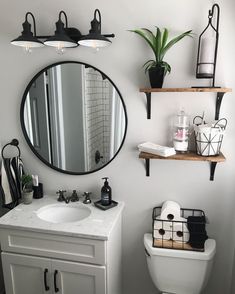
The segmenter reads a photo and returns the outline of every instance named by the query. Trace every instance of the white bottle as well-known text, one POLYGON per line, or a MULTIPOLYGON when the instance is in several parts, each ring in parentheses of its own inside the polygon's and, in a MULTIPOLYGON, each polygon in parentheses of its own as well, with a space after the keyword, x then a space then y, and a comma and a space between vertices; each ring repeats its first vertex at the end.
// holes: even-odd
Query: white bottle
POLYGON ((176 151, 181 152, 187 152, 188 150, 189 132, 189 128, 190 124, 189 121, 189 117, 185 112, 183 109, 179 111, 179 113, 174 117, 173 132, 173 144, 176 151))

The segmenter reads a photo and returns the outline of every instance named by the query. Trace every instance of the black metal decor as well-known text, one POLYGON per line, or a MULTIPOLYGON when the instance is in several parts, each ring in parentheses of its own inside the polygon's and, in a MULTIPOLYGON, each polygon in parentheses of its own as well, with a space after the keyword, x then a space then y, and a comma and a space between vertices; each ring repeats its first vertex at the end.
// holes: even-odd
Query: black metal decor
POLYGON ((87 42, 90 39, 98 41, 103 44, 103 45, 99 47, 104 47, 104 43, 105 44, 109 44, 112 42, 107 38, 113 38, 116 36, 113 34, 101 34, 101 14, 97 8, 94 13, 94 19, 91 23, 91 27, 90 31, 88 35, 82 35, 78 29, 74 27, 68 27, 67 14, 63 11, 59 11, 59 19, 56 23, 56 30, 54 36, 46 35, 37 35, 36 30, 35 17, 31 12, 27 12, 25 16, 25 22, 22 24, 23 28, 22 35, 15 39, 11 41, 11 44, 23 47, 30 46, 29 50, 30 52, 31 47, 41 47, 45 45, 58 47, 57 46, 56 42, 62 42, 67 43, 65 47, 72 48, 79 46, 79 42, 83 37, 87 44, 84 46, 93 46, 87 42), (28 21, 28 16, 32 16, 34 33, 31 32, 31 25, 28 21), (65 20, 65 26, 61 19, 62 15, 64 16, 65 20), (44 43, 40 40, 46 40, 44 43), (98 19, 96 18, 98 13, 98 19))
POLYGON ((29 43, 31 47, 41 47, 44 45, 38 38, 36 34, 36 24, 34 15, 30 12, 27 12, 25 16, 25 20, 23 24, 22 23, 23 29, 23 30, 20 36, 15 39, 11 41, 11 44, 18 46, 26 47, 29 51, 29 43), (31 25, 28 20, 28 18, 30 15, 33 21, 33 33, 31 30, 31 25))
POLYGON ((114 35, 113 34, 107 35, 102 35, 101 32, 101 14, 99 10, 100 9, 96 9, 94 13, 94 18, 91 22, 91 29, 89 30, 89 34, 82 37, 78 42, 81 45, 88 46, 90 47, 95 44, 98 47, 103 47, 107 46, 112 43, 111 42, 107 37, 114 37, 114 35))
POLYGON ((66 13, 64 11, 60 11, 58 20, 56 23, 56 27, 55 34, 47 39, 44 43, 46 45, 54 47, 58 47, 60 43, 62 43, 64 47, 70 48, 78 46, 77 41, 78 40, 74 40, 70 35, 71 31, 71 29, 73 30, 73 34, 75 34, 79 37, 81 37, 81 35, 80 31, 74 28, 70 28, 70 30, 68 30, 68 22, 66 13), (65 26, 64 23, 62 21, 62 14, 64 16, 65 22, 65 26))
MULTIPOLYGON (((197 59, 196 74, 196 78, 201 79, 212 79, 212 82, 210 87, 214 88, 215 87, 215 76, 217 57, 218 46, 219 36, 219 24, 220 12, 220 8, 218 4, 214 4, 211 10, 209 10, 208 19, 208 23, 206 27, 200 35, 199 38, 198 48, 197 59), (214 44, 210 44, 210 45, 215 47, 207 48, 215 51, 210 53, 213 54, 213 58, 208 58, 213 60, 205 60, 203 59, 210 56, 204 56, 204 58, 202 58, 203 50, 206 47, 205 38, 203 41, 203 36, 206 34, 209 29, 211 29, 214 35, 214 44), (217 10, 216 17, 215 14, 215 10, 217 10), (213 24, 214 20, 215 18, 215 25, 213 24)), ((206 52, 203 53, 206 55, 206 52)))

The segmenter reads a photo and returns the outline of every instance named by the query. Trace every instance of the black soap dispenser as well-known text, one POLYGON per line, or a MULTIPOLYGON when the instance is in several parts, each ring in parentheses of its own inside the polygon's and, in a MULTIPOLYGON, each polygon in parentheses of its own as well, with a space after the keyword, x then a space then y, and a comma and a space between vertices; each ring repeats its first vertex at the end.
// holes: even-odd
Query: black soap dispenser
POLYGON ((108 180, 107 182, 108 177, 103 177, 105 178, 101 178, 105 180, 104 183, 103 187, 101 189, 101 205, 106 206, 107 206, 111 205, 112 201, 112 190, 110 186, 109 185, 108 180))

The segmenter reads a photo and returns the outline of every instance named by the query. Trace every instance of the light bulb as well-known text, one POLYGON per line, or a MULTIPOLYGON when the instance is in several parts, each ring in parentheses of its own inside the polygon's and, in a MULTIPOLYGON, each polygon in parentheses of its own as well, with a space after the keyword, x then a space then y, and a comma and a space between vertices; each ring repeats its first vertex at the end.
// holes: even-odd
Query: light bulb
POLYGON ((63 42, 59 42, 57 47, 56 48, 56 52, 61 55, 65 53, 66 49, 65 51, 64 43, 63 42))
POLYGON ((32 47, 30 43, 29 43, 23 47, 24 52, 28 54, 31 53, 32 53, 32 47))

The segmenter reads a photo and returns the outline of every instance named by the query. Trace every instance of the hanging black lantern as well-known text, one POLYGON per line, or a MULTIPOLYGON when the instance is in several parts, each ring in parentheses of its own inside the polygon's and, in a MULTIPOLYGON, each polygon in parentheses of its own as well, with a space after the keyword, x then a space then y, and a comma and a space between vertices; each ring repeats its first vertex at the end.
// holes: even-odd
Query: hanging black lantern
POLYGON ((219 25, 220 9, 218 4, 214 4, 209 12, 208 17, 208 24, 199 37, 198 52, 197 57, 196 78, 201 79, 212 79, 211 87, 215 87, 215 75, 217 56, 218 45, 219 35, 219 25), (217 9, 216 18, 215 15, 215 9, 217 9))

